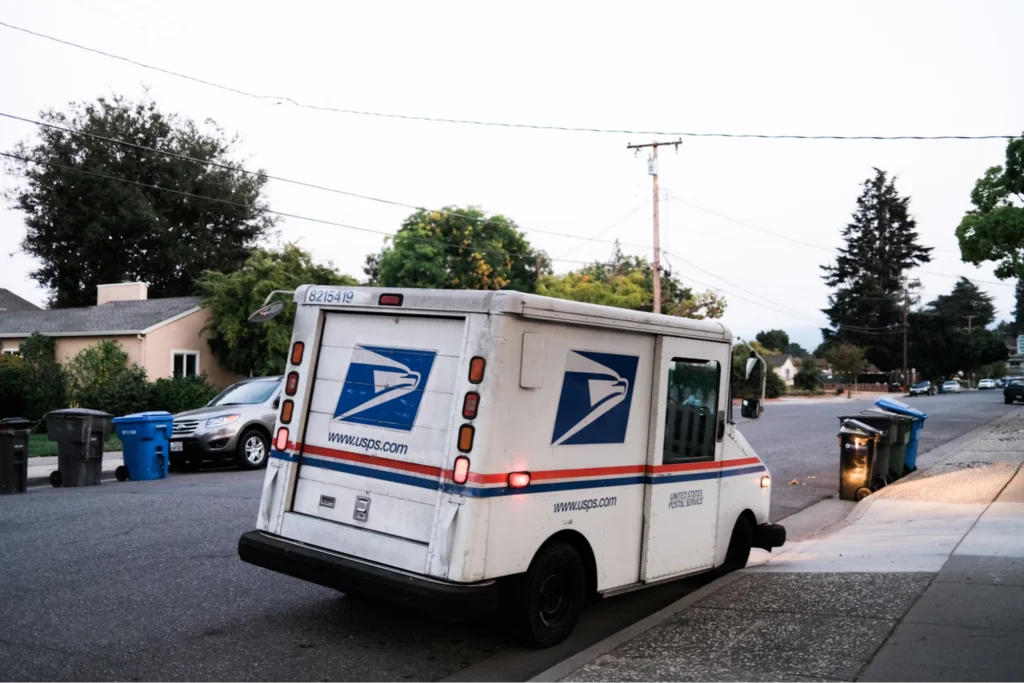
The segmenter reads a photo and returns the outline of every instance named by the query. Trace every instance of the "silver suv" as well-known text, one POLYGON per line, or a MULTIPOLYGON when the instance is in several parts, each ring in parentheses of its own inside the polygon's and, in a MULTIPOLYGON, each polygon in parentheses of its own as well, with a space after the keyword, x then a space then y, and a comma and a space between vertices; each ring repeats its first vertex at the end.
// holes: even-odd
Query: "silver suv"
POLYGON ((180 413, 175 416, 170 444, 169 463, 172 468, 181 471, 197 470, 207 461, 234 460, 241 469, 255 469, 266 466, 270 450, 271 437, 281 393, 281 376, 245 379, 227 388, 204 407, 180 413))

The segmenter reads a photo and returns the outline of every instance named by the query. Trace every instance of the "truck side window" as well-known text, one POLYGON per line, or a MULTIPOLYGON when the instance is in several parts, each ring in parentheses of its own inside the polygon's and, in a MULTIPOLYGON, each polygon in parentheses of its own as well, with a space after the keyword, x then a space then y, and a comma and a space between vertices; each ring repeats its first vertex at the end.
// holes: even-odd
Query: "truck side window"
POLYGON ((663 464, 669 464, 697 460, 712 460, 715 454, 721 368, 719 361, 676 358, 668 366, 667 394, 663 451, 663 464))

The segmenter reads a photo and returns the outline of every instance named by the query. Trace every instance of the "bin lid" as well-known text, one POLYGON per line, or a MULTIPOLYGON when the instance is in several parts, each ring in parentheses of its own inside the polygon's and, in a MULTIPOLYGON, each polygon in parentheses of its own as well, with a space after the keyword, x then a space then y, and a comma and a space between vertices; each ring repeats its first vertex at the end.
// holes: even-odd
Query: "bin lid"
POLYGON ((98 410, 78 408, 69 408, 51 411, 46 414, 46 418, 53 417, 78 417, 82 418, 91 417, 112 418, 110 414, 98 410))
POLYGON ((890 398, 884 397, 876 400, 875 405, 892 412, 916 418, 923 420, 927 418, 927 414, 903 402, 890 398))
POLYGON ((28 419, 17 417, 11 417, 9 418, 0 419, 0 431, 9 431, 14 430, 29 429, 32 423, 28 419))
POLYGON ((866 416, 884 417, 894 421, 907 423, 913 421, 912 417, 908 415, 900 414, 884 410, 879 407, 871 407, 862 411, 861 415, 866 416))
POLYGON ((884 430, 879 430, 850 417, 841 418, 841 428, 839 434, 852 434, 865 437, 879 437, 885 434, 884 430))
POLYGON ((173 415, 166 411, 147 411, 113 418, 113 423, 118 424, 132 422, 164 422, 173 420, 173 415))

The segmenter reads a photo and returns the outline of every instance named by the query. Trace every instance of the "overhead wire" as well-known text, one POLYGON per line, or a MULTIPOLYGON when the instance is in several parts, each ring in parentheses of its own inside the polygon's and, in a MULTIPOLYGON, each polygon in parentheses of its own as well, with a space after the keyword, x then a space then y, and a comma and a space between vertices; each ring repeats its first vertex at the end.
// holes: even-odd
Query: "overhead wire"
POLYGON ((0 26, 60 44, 153 71, 250 98, 290 104, 299 108, 349 115, 425 122, 514 129, 586 133, 666 136, 696 138, 762 139, 769 140, 898 141, 979 140, 1009 140, 1018 136, 1011 134, 979 135, 832 135, 701 132, 628 129, 522 123, 438 117, 361 110, 306 103, 301 102, 289 96, 260 94, 147 63, 5 22, 0 20, 0 26))

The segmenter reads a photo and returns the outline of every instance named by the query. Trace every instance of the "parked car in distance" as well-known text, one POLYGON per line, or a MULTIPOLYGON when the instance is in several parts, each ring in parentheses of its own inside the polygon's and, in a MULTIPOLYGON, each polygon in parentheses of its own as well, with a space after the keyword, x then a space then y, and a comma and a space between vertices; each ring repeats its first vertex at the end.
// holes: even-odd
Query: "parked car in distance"
POLYGON ((991 379, 983 379, 979 381, 977 388, 980 390, 988 390, 997 388, 997 384, 995 380, 991 379))
POLYGON ((1015 401, 1024 401, 1024 378, 1015 378, 1006 380, 1006 385, 1003 390, 1004 400, 1004 404, 1011 404, 1015 401))
POLYGON ((935 395, 936 391, 935 386, 929 381, 919 381, 911 385, 909 392, 909 396, 916 396, 921 395, 930 396, 935 395))
POLYGON ((241 469, 256 469, 266 466, 270 451, 271 438, 281 394, 281 376, 245 379, 227 388, 205 406, 175 415, 170 443, 169 464, 175 470, 197 470, 207 461, 234 460, 241 469))
POLYGON ((942 388, 942 393, 961 393, 961 385, 956 380, 950 380, 943 383, 942 388))

